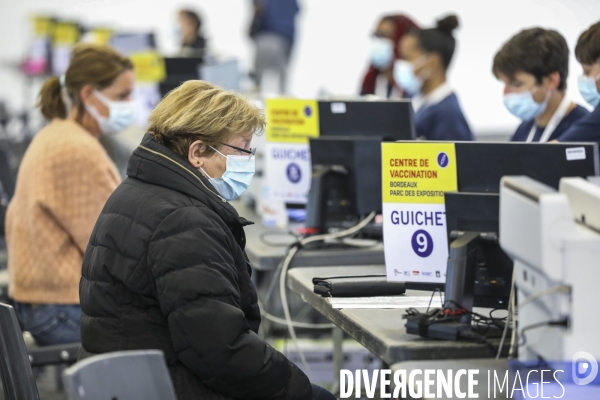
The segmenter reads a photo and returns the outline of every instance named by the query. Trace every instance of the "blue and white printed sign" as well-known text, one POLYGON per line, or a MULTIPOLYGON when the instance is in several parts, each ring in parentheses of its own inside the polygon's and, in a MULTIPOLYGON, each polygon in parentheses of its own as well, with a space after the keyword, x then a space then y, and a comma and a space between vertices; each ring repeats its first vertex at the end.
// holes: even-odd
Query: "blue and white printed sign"
POLYGON ((457 190, 457 183, 454 144, 449 143, 386 143, 382 144, 383 221, 384 248, 388 281, 402 281, 436 283, 445 283, 448 249, 444 197, 444 192, 457 190))

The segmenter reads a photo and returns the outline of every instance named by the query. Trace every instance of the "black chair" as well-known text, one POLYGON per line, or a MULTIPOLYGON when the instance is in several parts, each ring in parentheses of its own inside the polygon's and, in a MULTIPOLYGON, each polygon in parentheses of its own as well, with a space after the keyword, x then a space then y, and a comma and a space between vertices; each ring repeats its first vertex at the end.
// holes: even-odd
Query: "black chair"
POLYGON ((39 400, 39 395, 24 340, 23 335, 14 310, 12 306, 0 303, 0 371, 2 379, 4 394, 6 400, 39 400))
POLYGON ((142 350, 138 351, 125 351, 102 354, 85 359, 66 369, 63 374, 64 386, 68 400, 83 400, 87 399, 102 400, 176 400, 176 396, 163 354, 160 350, 142 350))
POLYGON ((27 347, 27 351, 29 358, 32 367, 40 367, 52 365, 59 365, 64 364, 69 365, 73 364, 77 361, 80 344, 78 341, 73 343, 69 343, 56 345, 42 346, 31 346, 27 347))

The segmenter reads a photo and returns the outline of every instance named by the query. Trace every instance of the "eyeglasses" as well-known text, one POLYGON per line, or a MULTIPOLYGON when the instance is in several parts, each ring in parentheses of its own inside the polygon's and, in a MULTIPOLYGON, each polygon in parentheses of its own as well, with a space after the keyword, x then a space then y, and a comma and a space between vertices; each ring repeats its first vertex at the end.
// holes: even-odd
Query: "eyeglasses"
POLYGON ((249 150, 238 147, 225 143, 219 143, 222 145, 229 147, 238 151, 245 154, 248 154, 248 160, 250 160, 252 156, 254 156, 256 152, 256 148, 250 148, 249 150))

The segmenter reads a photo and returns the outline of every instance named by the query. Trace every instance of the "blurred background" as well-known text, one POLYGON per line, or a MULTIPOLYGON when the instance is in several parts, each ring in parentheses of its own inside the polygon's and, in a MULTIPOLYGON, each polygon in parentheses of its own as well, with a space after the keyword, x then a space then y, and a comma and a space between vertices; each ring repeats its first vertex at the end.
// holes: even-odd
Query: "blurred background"
MULTIPOLYGON (((434 26, 435 18, 454 12, 460 19, 460 27, 455 33, 458 47, 449 72, 449 81, 458 94, 468 121, 477 137, 500 133, 512 134, 519 121, 508 112, 502 103, 502 86, 491 73, 492 56, 510 36, 523 29, 534 26, 556 29, 567 39, 571 52, 582 31, 598 20, 600 4, 597 0, 509 0, 497 3, 467 0, 412 2, 393 0, 298 0, 297 33, 291 55, 287 94, 298 98, 314 98, 319 95, 356 95, 359 91, 362 78, 368 67, 372 34, 381 15, 404 13, 423 27, 434 26)), ((54 16, 59 20, 76 22, 85 28, 100 27, 112 29, 116 32, 153 32, 159 53, 167 56, 177 54, 180 44, 176 33, 179 9, 195 10, 202 18, 202 32, 206 39, 208 51, 212 54, 237 58, 241 72, 247 76, 253 66, 254 47, 248 32, 253 13, 253 3, 249 0, 167 2, 156 0, 32 0, 0 1, 0 99, 12 111, 25 109, 31 106, 38 89, 26 85, 24 76, 15 66, 25 58, 34 40, 32 18, 37 15, 54 16)), ((567 94, 577 102, 583 104, 575 82, 580 68, 572 56, 567 94)))

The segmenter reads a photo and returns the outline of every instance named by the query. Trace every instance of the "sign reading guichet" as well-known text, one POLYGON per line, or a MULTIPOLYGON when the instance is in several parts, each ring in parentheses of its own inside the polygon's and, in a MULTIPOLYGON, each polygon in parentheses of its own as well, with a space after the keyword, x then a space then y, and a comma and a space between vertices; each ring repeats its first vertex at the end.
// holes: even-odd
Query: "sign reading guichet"
POLYGON ((319 124, 318 105, 316 100, 282 99, 267 99, 265 104, 267 124, 266 135, 267 142, 265 174, 268 187, 268 195, 273 199, 293 203, 306 203, 311 180, 312 172, 308 139, 319 136, 319 124))
POLYGON ((385 258, 388 281, 432 282, 441 283, 445 282, 448 249, 444 197, 445 192, 457 190, 456 160, 454 143, 425 143, 412 142, 408 143, 382 143, 382 163, 383 225, 385 258))

